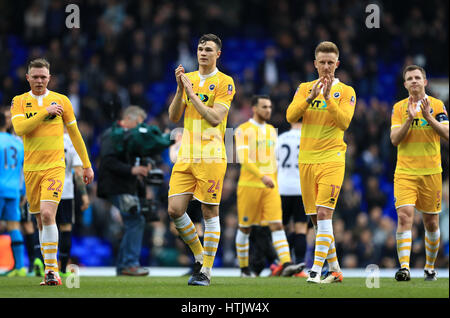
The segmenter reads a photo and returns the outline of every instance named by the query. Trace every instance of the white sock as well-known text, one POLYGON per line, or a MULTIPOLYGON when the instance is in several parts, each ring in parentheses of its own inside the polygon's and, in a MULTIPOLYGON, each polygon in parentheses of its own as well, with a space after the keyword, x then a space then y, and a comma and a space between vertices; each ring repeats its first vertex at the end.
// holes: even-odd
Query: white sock
POLYGON ((52 270, 58 272, 57 254, 58 244, 58 229, 56 223, 51 225, 43 225, 42 236, 42 240, 41 247, 43 251, 43 255, 45 267, 45 272, 52 270))
POLYGON ((439 248, 440 240, 440 229, 438 228, 436 232, 431 232, 425 231, 425 244, 426 260, 425 269, 430 269, 430 270, 434 269, 435 261, 436 260, 439 248))
POLYGON ((333 272, 339 272, 341 271, 337 257, 335 245, 335 242, 334 239, 330 245, 330 248, 327 257, 327 261, 329 265, 329 270, 333 272))
POLYGON ((218 248, 220 237, 221 228, 220 227, 220 220, 218 216, 203 220, 205 224, 204 241, 204 250, 203 265, 201 271, 203 273, 209 277, 211 276, 211 269, 213 265, 216 253, 218 248))
POLYGON ((271 232, 272 242, 277 254, 281 264, 287 263, 291 262, 290 249, 287 240, 286 235, 284 230, 279 230, 271 232))
POLYGON ((412 232, 410 231, 406 231, 402 232, 397 232, 396 234, 397 248, 397 252, 400 265, 401 268, 405 268, 409 269, 410 257, 411 250, 412 246, 412 232))
POLYGON ((203 249, 196 230, 194 225, 192 221, 186 212, 178 218, 173 219, 175 226, 177 229, 181 238, 190 248, 193 253, 196 262, 203 263, 203 249))
POLYGON ((239 267, 241 268, 248 267, 249 263, 249 235, 251 234, 247 234, 243 232, 239 229, 237 229, 236 237, 235 241, 237 257, 239 262, 239 267))
POLYGON ((317 233, 315 242, 315 246, 314 261, 313 266, 311 270, 320 274, 324 263, 326 258, 327 258, 331 243, 334 242, 333 230, 331 218, 326 220, 317 220, 317 233))

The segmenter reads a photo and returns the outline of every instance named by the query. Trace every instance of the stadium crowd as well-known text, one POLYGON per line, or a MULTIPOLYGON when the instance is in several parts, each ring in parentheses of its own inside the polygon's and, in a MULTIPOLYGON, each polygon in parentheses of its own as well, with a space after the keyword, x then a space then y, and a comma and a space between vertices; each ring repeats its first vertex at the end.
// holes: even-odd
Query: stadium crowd
MULTIPOLYGON (((402 84, 401 71, 404 65, 415 63, 425 67, 429 78, 448 78, 448 21, 446 17, 449 2, 434 0, 426 2, 410 1, 406 8, 399 2, 381 3, 381 29, 368 29, 365 25, 367 1, 306 1, 280 0, 263 2, 230 0, 211 3, 200 1, 127 1, 105 0, 77 1, 81 14, 80 28, 65 28, 65 2, 53 0, 17 3, 0 6, 0 100, 3 106, 10 105, 12 97, 29 89, 25 76, 27 61, 44 56, 50 61, 52 78, 48 88, 67 95, 71 101, 92 161, 98 164, 99 137, 118 117, 121 110, 130 105, 139 105, 149 113, 148 123, 158 125, 162 131, 179 127, 169 122, 167 108, 176 87, 172 72, 180 62, 188 72, 196 67, 196 42, 202 33, 215 33, 223 39, 223 50, 218 67, 226 73, 232 75, 236 84, 236 93, 228 118, 228 127, 234 128, 251 117, 250 99, 253 94, 270 94, 274 107, 271 122, 281 133, 290 128, 284 115, 299 82, 314 80, 313 51, 319 41, 334 40, 339 46, 341 64, 336 74, 341 81, 355 88, 357 99, 355 114, 345 137, 348 146, 346 176, 334 217, 336 245, 342 268, 363 267, 373 263, 385 268, 398 268, 395 237, 396 221, 392 185, 396 154, 389 137, 391 109, 395 101, 408 95, 402 84)), ((158 157, 158 165, 166 174, 165 185, 153 188, 154 196, 159 202, 159 221, 146 224, 141 264, 155 266, 189 266, 192 262, 187 247, 172 233, 167 212, 167 188, 172 164, 166 151, 158 157)), ((78 214, 74 232, 77 237, 97 237, 107 241, 112 247, 112 256, 99 265, 113 265, 121 235, 121 221, 119 212, 105 201, 96 197, 96 182, 88 187, 92 206, 82 214, 78 214)), ((239 174, 239 164, 230 162, 224 182, 220 214, 223 229, 217 257, 218 266, 237 266, 234 241, 237 226, 236 187, 239 174)), ((441 245, 436 267, 448 267, 449 229, 448 225, 449 203, 448 144, 442 143, 444 189, 441 218, 441 245)), ((424 268, 424 230, 417 212, 413 232, 412 268, 424 268)), ((311 230, 308 235, 309 259, 311 263, 315 237, 311 230)), ((82 255, 78 255, 74 248, 73 261, 83 263, 82 255)), ((227 145, 228 155, 232 155, 232 145, 227 145)), ((429 90, 429 94, 436 95, 437 91, 429 90)), ((448 91, 444 103, 448 106, 448 91)))

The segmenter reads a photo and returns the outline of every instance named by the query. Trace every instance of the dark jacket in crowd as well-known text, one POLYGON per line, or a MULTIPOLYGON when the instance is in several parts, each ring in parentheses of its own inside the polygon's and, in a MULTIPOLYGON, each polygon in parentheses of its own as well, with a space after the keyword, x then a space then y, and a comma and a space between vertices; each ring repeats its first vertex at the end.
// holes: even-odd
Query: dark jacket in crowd
POLYGON ((126 153, 116 153, 115 146, 111 133, 112 128, 108 128, 101 136, 101 143, 100 162, 98 174, 98 186, 97 193, 98 197, 106 199, 109 195, 128 194, 132 194, 137 195, 138 181, 136 176, 131 174, 131 170, 134 164, 131 159, 127 157, 126 153))

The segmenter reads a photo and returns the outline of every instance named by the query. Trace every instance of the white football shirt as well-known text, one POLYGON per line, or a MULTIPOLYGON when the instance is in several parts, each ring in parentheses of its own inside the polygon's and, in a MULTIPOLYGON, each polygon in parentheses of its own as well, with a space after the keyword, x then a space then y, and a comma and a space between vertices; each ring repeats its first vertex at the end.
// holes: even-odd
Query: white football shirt
POLYGON ((299 149, 301 132, 300 129, 292 129, 279 135, 276 152, 277 153, 278 173, 277 178, 280 195, 291 196, 297 196, 301 195, 300 180, 299 176, 298 161, 299 149))
POLYGON ((65 170, 65 180, 64 185, 63 192, 60 199, 74 199, 74 188, 73 175, 72 171, 74 167, 78 166, 82 166, 82 162, 75 149, 68 134, 64 132, 64 147, 66 167, 65 170))

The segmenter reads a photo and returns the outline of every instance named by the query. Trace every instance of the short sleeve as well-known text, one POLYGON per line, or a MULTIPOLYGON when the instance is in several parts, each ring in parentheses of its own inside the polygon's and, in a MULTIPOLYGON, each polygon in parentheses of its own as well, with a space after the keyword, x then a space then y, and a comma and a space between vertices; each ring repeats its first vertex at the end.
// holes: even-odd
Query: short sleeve
POLYGON ((391 117, 391 129, 399 127, 402 125, 402 121, 401 108, 399 103, 398 103, 393 106, 391 117))
POLYGON ((232 78, 226 75, 219 85, 215 98, 214 102, 215 104, 219 104, 224 106, 229 110, 231 106, 231 103, 235 94, 235 87, 234 82, 232 78))

